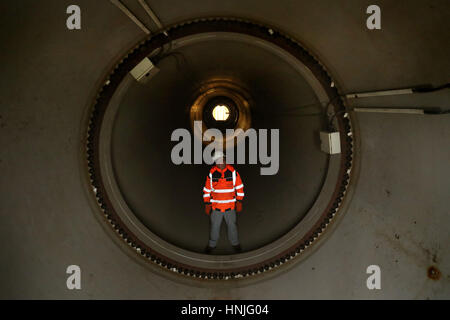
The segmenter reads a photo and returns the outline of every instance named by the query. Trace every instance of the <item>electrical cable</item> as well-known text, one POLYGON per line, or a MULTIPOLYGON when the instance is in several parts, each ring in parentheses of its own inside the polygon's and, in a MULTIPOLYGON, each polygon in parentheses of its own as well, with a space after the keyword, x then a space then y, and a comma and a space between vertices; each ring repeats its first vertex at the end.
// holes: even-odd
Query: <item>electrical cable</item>
POLYGON ((450 83, 447 83, 440 86, 435 87, 429 86, 420 86, 415 88, 411 88, 414 93, 426 93, 438 91, 448 88, 450 88, 450 83))
POLYGON ((438 110, 433 109, 429 110, 423 110, 424 112, 424 114, 429 115, 439 115, 450 114, 450 109, 448 110, 438 110))

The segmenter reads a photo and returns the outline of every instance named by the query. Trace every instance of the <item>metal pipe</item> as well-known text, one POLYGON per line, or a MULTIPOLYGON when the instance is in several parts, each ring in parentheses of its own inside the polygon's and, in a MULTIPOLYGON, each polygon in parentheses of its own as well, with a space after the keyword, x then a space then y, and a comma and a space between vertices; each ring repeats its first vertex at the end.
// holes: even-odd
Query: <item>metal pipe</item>
POLYGON ((164 28, 159 19, 153 11, 144 0, 138 0, 138 1, 152 20, 158 27, 160 29, 164 28))
POLYGON ((400 89, 388 90, 378 91, 359 93, 353 93, 347 94, 345 95, 347 99, 360 98, 368 97, 381 96, 395 95, 410 94, 414 93, 413 89, 411 88, 407 88, 409 89, 400 89))
POLYGON ((122 4, 120 0, 110 0, 111 2, 112 3, 124 13, 139 27, 147 34, 149 34, 151 33, 149 29, 147 29, 141 21, 124 5, 122 4))
POLYGON ((351 109, 356 112, 377 113, 387 113, 408 114, 424 114, 424 110, 423 109, 419 109, 393 108, 367 108, 355 107, 351 109))

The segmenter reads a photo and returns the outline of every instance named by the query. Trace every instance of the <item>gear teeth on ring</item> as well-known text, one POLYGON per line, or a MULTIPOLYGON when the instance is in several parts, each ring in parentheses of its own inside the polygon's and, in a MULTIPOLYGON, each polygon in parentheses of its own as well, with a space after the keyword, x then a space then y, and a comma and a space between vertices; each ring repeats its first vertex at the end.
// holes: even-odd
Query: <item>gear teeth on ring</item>
MULTIPOLYGON (((110 85, 115 73, 140 49, 150 44, 153 38, 162 33, 170 35, 172 31, 180 28, 186 25, 212 23, 220 21, 233 23, 248 27, 261 27, 266 33, 270 30, 275 34, 311 57, 315 64, 319 66, 323 74, 321 76, 326 78, 327 82, 334 83, 333 90, 339 95, 338 85, 330 73, 317 56, 308 51, 300 42, 274 27, 236 17, 204 17, 179 23, 163 29, 152 35, 147 36, 128 51, 102 82, 103 84, 99 89, 94 101, 87 129, 85 142, 87 167, 91 189, 102 213, 104 213, 104 218, 123 241, 139 255, 156 265, 167 270, 193 278, 213 281, 246 278, 276 269, 299 256, 315 242, 334 219, 344 198, 351 178, 354 144, 349 142, 343 152, 347 152, 351 158, 347 163, 344 173, 346 177, 342 179, 340 186, 343 190, 340 196, 334 201, 337 205, 332 208, 319 223, 319 227, 310 232, 290 253, 280 258, 273 258, 269 261, 260 262, 258 266, 253 266, 246 270, 215 272, 211 270, 203 270, 185 269, 173 261, 167 261, 162 257, 156 257, 157 253, 150 248, 146 248, 138 239, 134 239, 124 231, 119 218, 110 213, 102 197, 96 195, 103 194, 107 197, 105 191, 99 191, 99 186, 95 170, 96 166, 94 161, 95 147, 92 143, 97 133, 95 129, 100 117, 95 115, 98 106, 102 101, 105 90, 110 85), (228 276, 231 272, 235 276, 228 276)), ((348 119, 348 132, 354 137, 350 119, 348 119)), ((342 108, 346 108, 344 103, 340 97, 336 103, 342 108)))

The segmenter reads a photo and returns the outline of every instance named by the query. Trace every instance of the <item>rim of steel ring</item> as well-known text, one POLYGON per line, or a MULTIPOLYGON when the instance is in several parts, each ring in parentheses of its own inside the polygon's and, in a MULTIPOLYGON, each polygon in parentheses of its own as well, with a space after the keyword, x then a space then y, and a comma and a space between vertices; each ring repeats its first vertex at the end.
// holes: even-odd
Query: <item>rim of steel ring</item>
POLYGON ((351 121, 346 113, 344 104, 331 78, 322 65, 295 40, 272 27, 245 20, 234 18, 215 17, 197 19, 171 26, 149 37, 134 48, 116 65, 107 78, 100 89, 90 115, 86 138, 86 156, 89 179, 97 203, 107 221, 118 236, 137 254, 154 264, 168 271, 198 279, 217 279, 223 280, 245 278, 272 270, 299 256, 320 237, 338 212, 347 190, 349 183, 353 159, 353 139, 351 121), (250 265, 243 267, 217 270, 213 269, 201 268, 176 261, 165 256, 147 245, 130 231, 115 211, 111 201, 105 189, 100 170, 99 149, 100 130, 104 114, 110 100, 121 81, 137 63, 149 55, 152 51, 173 40, 191 35, 207 32, 227 32, 244 34, 265 40, 274 44, 287 52, 303 63, 313 74, 322 86, 334 108, 335 120, 338 124, 341 138, 341 156, 337 183, 326 208, 314 225, 296 244, 268 259, 260 263, 250 265))

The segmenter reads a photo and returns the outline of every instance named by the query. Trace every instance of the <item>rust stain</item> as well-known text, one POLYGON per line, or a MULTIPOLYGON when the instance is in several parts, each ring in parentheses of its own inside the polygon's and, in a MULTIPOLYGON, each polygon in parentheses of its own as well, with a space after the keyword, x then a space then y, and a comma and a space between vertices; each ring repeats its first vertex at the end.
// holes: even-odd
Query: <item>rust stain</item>
POLYGON ((440 271, 437 267, 433 266, 430 266, 427 271, 427 277, 433 280, 439 280, 441 276, 441 272, 440 271))

